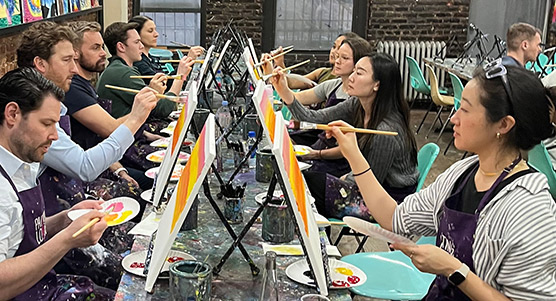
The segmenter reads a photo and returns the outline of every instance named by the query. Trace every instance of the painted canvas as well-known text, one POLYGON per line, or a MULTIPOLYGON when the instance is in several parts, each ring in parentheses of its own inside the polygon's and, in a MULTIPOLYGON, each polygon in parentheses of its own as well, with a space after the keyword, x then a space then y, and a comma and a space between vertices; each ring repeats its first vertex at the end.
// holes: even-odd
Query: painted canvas
POLYGON ((79 0, 80 4, 80 10, 83 10, 88 9, 92 7, 91 2, 91 0, 79 0))
POLYGON ((5 1, 6 0, 0 0, 0 28, 3 28, 9 26, 8 24, 7 13, 7 7, 5 1))
POLYGON ((59 15, 58 10, 58 5, 56 1, 57 0, 41 0, 41 5, 42 15, 43 19, 54 17, 59 15))
POLYGON ((9 26, 13 25, 17 25, 22 23, 22 19, 21 8, 20 0, 5 0, 7 11, 7 21, 9 26))
POLYGON ((81 10, 80 5, 80 0, 69 0, 70 7, 70 11, 73 12, 77 12, 81 10))
POLYGON ((145 287, 145 291, 152 291, 155 282, 162 268, 168 253, 188 213, 212 163, 216 156, 215 133, 215 122, 213 114, 209 114, 207 119, 184 170, 167 206, 161 218, 152 249, 151 257, 146 259, 148 272, 145 287))
POLYGON ((35 21, 40 20, 42 19, 42 15, 41 0, 22 0, 22 4, 23 22, 27 23, 35 21))
POLYGON ((268 139, 268 145, 273 145, 274 141, 276 116, 274 112, 272 103, 273 97, 273 91, 272 87, 267 87, 263 80, 259 80, 256 84, 256 87, 252 98, 258 115, 259 119, 263 125, 263 129, 268 139))
POLYGON ((69 0, 57 0, 58 10, 58 14, 61 15, 67 14, 71 12, 70 11, 69 0))
POLYGON ((328 295, 328 287, 327 278, 323 261, 323 255, 321 251, 321 245, 318 228, 312 208, 307 195, 307 189, 287 130, 285 122, 281 114, 275 114, 276 119, 274 144, 272 150, 284 185, 282 188, 294 213, 294 217, 301 235, 300 240, 305 247, 307 256, 307 261, 314 274, 317 286, 321 295, 328 295))
POLYGON ((170 140, 170 144, 167 149, 166 154, 163 159, 160 168, 158 176, 156 178, 156 182, 152 189, 154 190, 153 197, 153 206, 158 206, 164 192, 164 188, 169 180, 178 156, 180 148, 184 141, 189 124, 191 120, 197 104, 197 84, 193 83, 190 87, 187 103, 183 108, 178 119, 170 140))
POLYGON ((203 82, 203 79, 206 75, 207 71, 209 67, 208 66, 210 62, 211 57, 215 47, 214 45, 211 45, 207 51, 202 65, 199 74, 198 78, 196 79, 198 86, 198 91, 200 91, 202 87, 200 86, 203 82))

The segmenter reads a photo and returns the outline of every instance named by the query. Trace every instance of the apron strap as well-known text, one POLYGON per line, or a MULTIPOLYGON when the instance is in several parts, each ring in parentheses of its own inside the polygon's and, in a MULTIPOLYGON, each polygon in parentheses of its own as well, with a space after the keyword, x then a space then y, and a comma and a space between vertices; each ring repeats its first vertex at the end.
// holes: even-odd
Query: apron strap
POLYGON ((510 165, 505 168, 493 184, 485 194, 481 200, 479 204, 475 213, 477 214, 482 211, 482 210, 494 196, 493 194, 496 188, 521 160, 522 159, 521 154, 510 164, 510 165))

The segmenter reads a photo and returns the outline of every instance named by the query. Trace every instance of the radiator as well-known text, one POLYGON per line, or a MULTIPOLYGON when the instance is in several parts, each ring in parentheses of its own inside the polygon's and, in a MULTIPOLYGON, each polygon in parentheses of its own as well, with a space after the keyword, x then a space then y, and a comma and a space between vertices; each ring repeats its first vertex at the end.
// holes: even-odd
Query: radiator
MULTIPOLYGON (((425 68, 425 62, 421 59, 426 58, 433 58, 440 51, 442 51, 442 57, 445 57, 446 51, 445 42, 433 41, 380 41, 377 45, 377 52, 383 52, 392 55, 399 65, 402 78, 403 94, 406 100, 410 101, 416 98, 418 99, 425 98, 425 96, 414 91, 410 83, 409 70, 406 59, 406 56, 411 56, 417 61, 425 77, 426 81, 430 84, 428 73, 425 68)), ((446 75, 444 71, 434 67, 440 86, 445 86, 445 79, 446 75)))

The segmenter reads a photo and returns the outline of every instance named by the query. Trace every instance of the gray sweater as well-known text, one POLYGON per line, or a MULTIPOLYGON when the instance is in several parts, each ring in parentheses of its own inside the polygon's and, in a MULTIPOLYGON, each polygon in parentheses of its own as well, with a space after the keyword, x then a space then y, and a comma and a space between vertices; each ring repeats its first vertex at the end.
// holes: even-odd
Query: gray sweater
MULTIPOLYGON (((397 113, 389 116, 379 124, 377 130, 390 131, 395 131, 399 133, 397 136, 377 135, 372 139, 371 143, 366 145, 361 151, 369 163, 376 178, 382 184, 386 184, 392 187, 400 188, 417 184, 419 174, 416 164, 411 163, 411 150, 408 146, 401 114, 397 113)), ((311 110, 306 108, 296 99, 288 107, 294 117, 301 121, 306 121, 316 123, 326 123, 337 120, 342 120, 348 123, 352 124, 356 115, 356 106, 359 101, 358 97, 349 97, 347 100, 332 107, 319 110, 311 110)), ((352 172, 349 172, 347 179, 354 182, 352 172)))

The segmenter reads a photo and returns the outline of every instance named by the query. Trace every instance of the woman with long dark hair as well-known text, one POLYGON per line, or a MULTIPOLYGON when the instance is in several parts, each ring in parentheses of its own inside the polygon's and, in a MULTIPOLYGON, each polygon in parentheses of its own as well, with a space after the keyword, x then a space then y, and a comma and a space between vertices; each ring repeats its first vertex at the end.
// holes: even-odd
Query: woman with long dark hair
MULTIPOLYGON (((369 162, 357 149, 357 138, 351 133, 342 133, 337 127, 327 133, 336 137, 342 152, 352 167, 366 205, 381 227, 403 235, 416 235, 437 236, 436 245, 409 245, 398 243, 391 246, 404 252, 421 271, 437 275, 425 299, 430 300, 556 300, 556 205, 550 194, 546 177, 528 166, 521 154, 555 133, 549 112, 554 98, 531 72, 519 67, 505 66, 499 61, 479 70, 464 89, 460 108, 450 120, 454 125, 454 143, 457 148, 477 155, 455 163, 425 189, 406 197, 402 204, 397 204, 375 176, 374 162, 369 162)), ((339 121, 329 124, 333 126, 350 126, 339 121)))
MULTIPOLYGON (((415 191, 418 177, 417 165, 417 152, 415 139, 409 125, 409 107, 401 96, 402 87, 399 66, 390 55, 382 53, 372 53, 363 56, 357 63, 353 72, 346 83, 347 91, 351 96, 345 101, 333 107, 315 111, 306 108, 293 96, 279 91, 284 86, 275 82, 285 80, 278 67, 276 71, 280 74, 273 81, 277 90, 295 118, 301 121, 320 123, 341 120, 354 124, 358 127, 399 132, 398 136, 374 135, 358 135, 359 148, 373 168, 378 180, 400 203, 405 196, 415 191)), ((368 219, 370 215, 363 203, 360 195, 354 184, 353 174, 351 171, 340 179, 328 173, 316 172, 305 172, 306 179, 312 194, 317 201, 317 207, 321 213, 327 216, 341 218, 346 215, 357 216, 368 219)), ((336 159, 344 156, 339 152, 336 159)))

